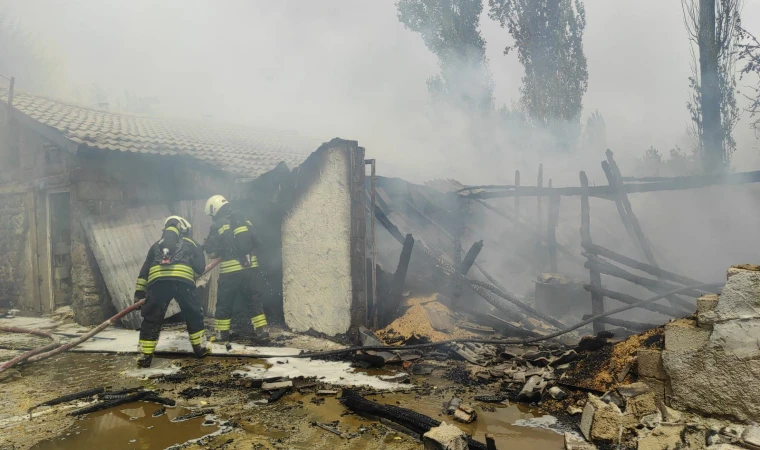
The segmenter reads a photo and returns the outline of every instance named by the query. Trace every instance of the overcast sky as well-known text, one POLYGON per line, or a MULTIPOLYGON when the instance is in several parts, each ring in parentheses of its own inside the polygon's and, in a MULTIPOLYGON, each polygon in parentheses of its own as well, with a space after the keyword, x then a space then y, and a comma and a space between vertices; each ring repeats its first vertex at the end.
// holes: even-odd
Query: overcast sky
MULTIPOLYGON (((158 96, 161 115, 189 117, 214 116, 215 120, 294 130, 324 140, 337 136, 358 140, 381 165, 397 169, 422 164, 431 165, 425 176, 470 176, 455 173, 461 162, 451 163, 445 150, 421 148, 427 99, 426 79, 437 72, 437 63, 418 35, 407 30, 398 22, 393 0, 258 0, 254 1, 124 0, 5 0, 19 25, 28 30, 62 64, 55 90, 62 96, 79 96, 80 103, 91 101, 89 87, 94 84, 108 91, 115 103, 126 89, 142 97, 158 96)), ((584 44, 589 70, 589 89, 584 99, 584 116, 598 108, 606 120, 609 145, 620 154, 639 155, 652 144, 664 152, 676 144, 685 145, 690 55, 679 0, 638 0, 632 2, 585 0, 588 24, 584 44)), ((523 71, 514 53, 503 56, 503 48, 511 42, 509 34, 485 16, 481 24, 494 81, 497 104, 510 104, 517 99, 523 71)), ((740 170, 760 167, 757 141, 745 120, 736 129, 739 148, 733 164, 740 170)), ((742 16, 746 28, 760 35, 760 1, 749 0, 742 16)), ((508 174, 513 167, 498 167, 508 174)))

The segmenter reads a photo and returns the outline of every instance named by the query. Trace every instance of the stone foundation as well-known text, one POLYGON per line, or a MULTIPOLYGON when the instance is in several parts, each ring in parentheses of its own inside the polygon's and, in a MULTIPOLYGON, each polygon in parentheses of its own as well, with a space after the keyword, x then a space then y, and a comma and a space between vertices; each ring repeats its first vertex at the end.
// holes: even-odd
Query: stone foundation
POLYGON ((760 421, 760 330, 760 266, 734 266, 728 272, 728 281, 720 296, 704 296, 698 300, 697 320, 680 319, 667 324, 665 334, 665 349, 662 353, 663 367, 668 379, 663 380, 655 359, 657 355, 645 355, 643 364, 639 361, 640 375, 663 383, 673 393, 666 393, 665 398, 673 407, 715 417, 726 417, 745 422, 760 421))

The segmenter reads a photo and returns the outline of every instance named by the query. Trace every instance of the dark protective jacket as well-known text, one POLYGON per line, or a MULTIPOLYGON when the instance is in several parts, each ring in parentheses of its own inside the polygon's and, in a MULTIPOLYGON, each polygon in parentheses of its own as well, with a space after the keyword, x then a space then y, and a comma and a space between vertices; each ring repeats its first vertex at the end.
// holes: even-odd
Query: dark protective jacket
MULTIPOLYGON (((157 280, 171 280, 183 282, 195 286, 196 275, 201 275, 205 269, 205 256, 199 245, 189 237, 182 237, 182 244, 177 252, 173 254, 169 264, 161 264, 162 246, 165 241, 163 236, 162 239, 151 246, 137 279, 135 297, 144 298, 147 288, 157 280)), ((164 231, 164 235, 173 232, 168 228, 164 231)))
POLYGON ((224 275, 258 267, 259 266, 255 251, 258 243, 251 222, 242 215, 234 211, 227 214, 217 216, 212 225, 208 236, 203 246, 210 258, 221 257, 220 268, 220 275, 224 275), (247 264, 247 257, 250 257, 250 265, 247 264))

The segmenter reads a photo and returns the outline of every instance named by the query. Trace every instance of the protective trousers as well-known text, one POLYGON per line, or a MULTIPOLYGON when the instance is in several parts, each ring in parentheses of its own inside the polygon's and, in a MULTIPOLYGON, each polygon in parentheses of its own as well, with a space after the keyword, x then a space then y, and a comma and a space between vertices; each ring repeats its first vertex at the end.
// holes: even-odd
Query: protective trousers
POLYGON ((201 306, 196 294, 196 287, 182 281, 158 280, 148 287, 145 304, 141 307, 143 322, 140 331, 139 343, 140 351, 144 354, 153 354, 158 341, 161 329, 170 300, 175 299, 179 305, 188 330, 190 340, 192 345, 200 344, 205 334, 205 330, 201 306))
POLYGON ((244 309, 251 319, 254 330, 268 326, 263 308, 261 291, 257 288, 263 281, 260 268, 251 268, 219 276, 215 320, 215 331, 222 332, 230 330, 233 308, 237 299, 242 300, 244 309))

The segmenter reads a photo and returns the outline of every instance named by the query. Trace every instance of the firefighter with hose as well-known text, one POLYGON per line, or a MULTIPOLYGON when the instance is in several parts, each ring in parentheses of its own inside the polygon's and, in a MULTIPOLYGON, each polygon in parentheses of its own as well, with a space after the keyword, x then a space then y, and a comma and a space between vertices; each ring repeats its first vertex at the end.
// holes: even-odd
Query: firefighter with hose
POLYGON ((269 330, 266 316, 263 309, 262 298, 259 288, 262 281, 262 277, 255 251, 258 244, 251 222, 237 211, 233 210, 226 198, 220 195, 210 197, 205 206, 205 212, 214 219, 209 234, 203 246, 210 258, 221 257, 215 318, 215 334, 218 341, 230 343, 231 338, 230 331, 232 314, 236 299, 240 298, 244 303, 244 307, 250 312, 250 318, 256 340, 265 341, 269 339, 269 330))
POLYGON ((205 272, 205 258, 202 248, 191 238, 192 232, 190 223, 184 218, 176 216, 166 218, 161 239, 151 246, 137 280, 134 297, 136 302, 145 299, 145 304, 141 307, 143 322, 140 330, 138 366, 145 368, 150 367, 168 305, 174 298, 179 305, 188 330, 190 342, 196 357, 203 358, 209 353, 210 348, 205 336, 205 328, 201 305, 196 293, 195 277, 205 272))

